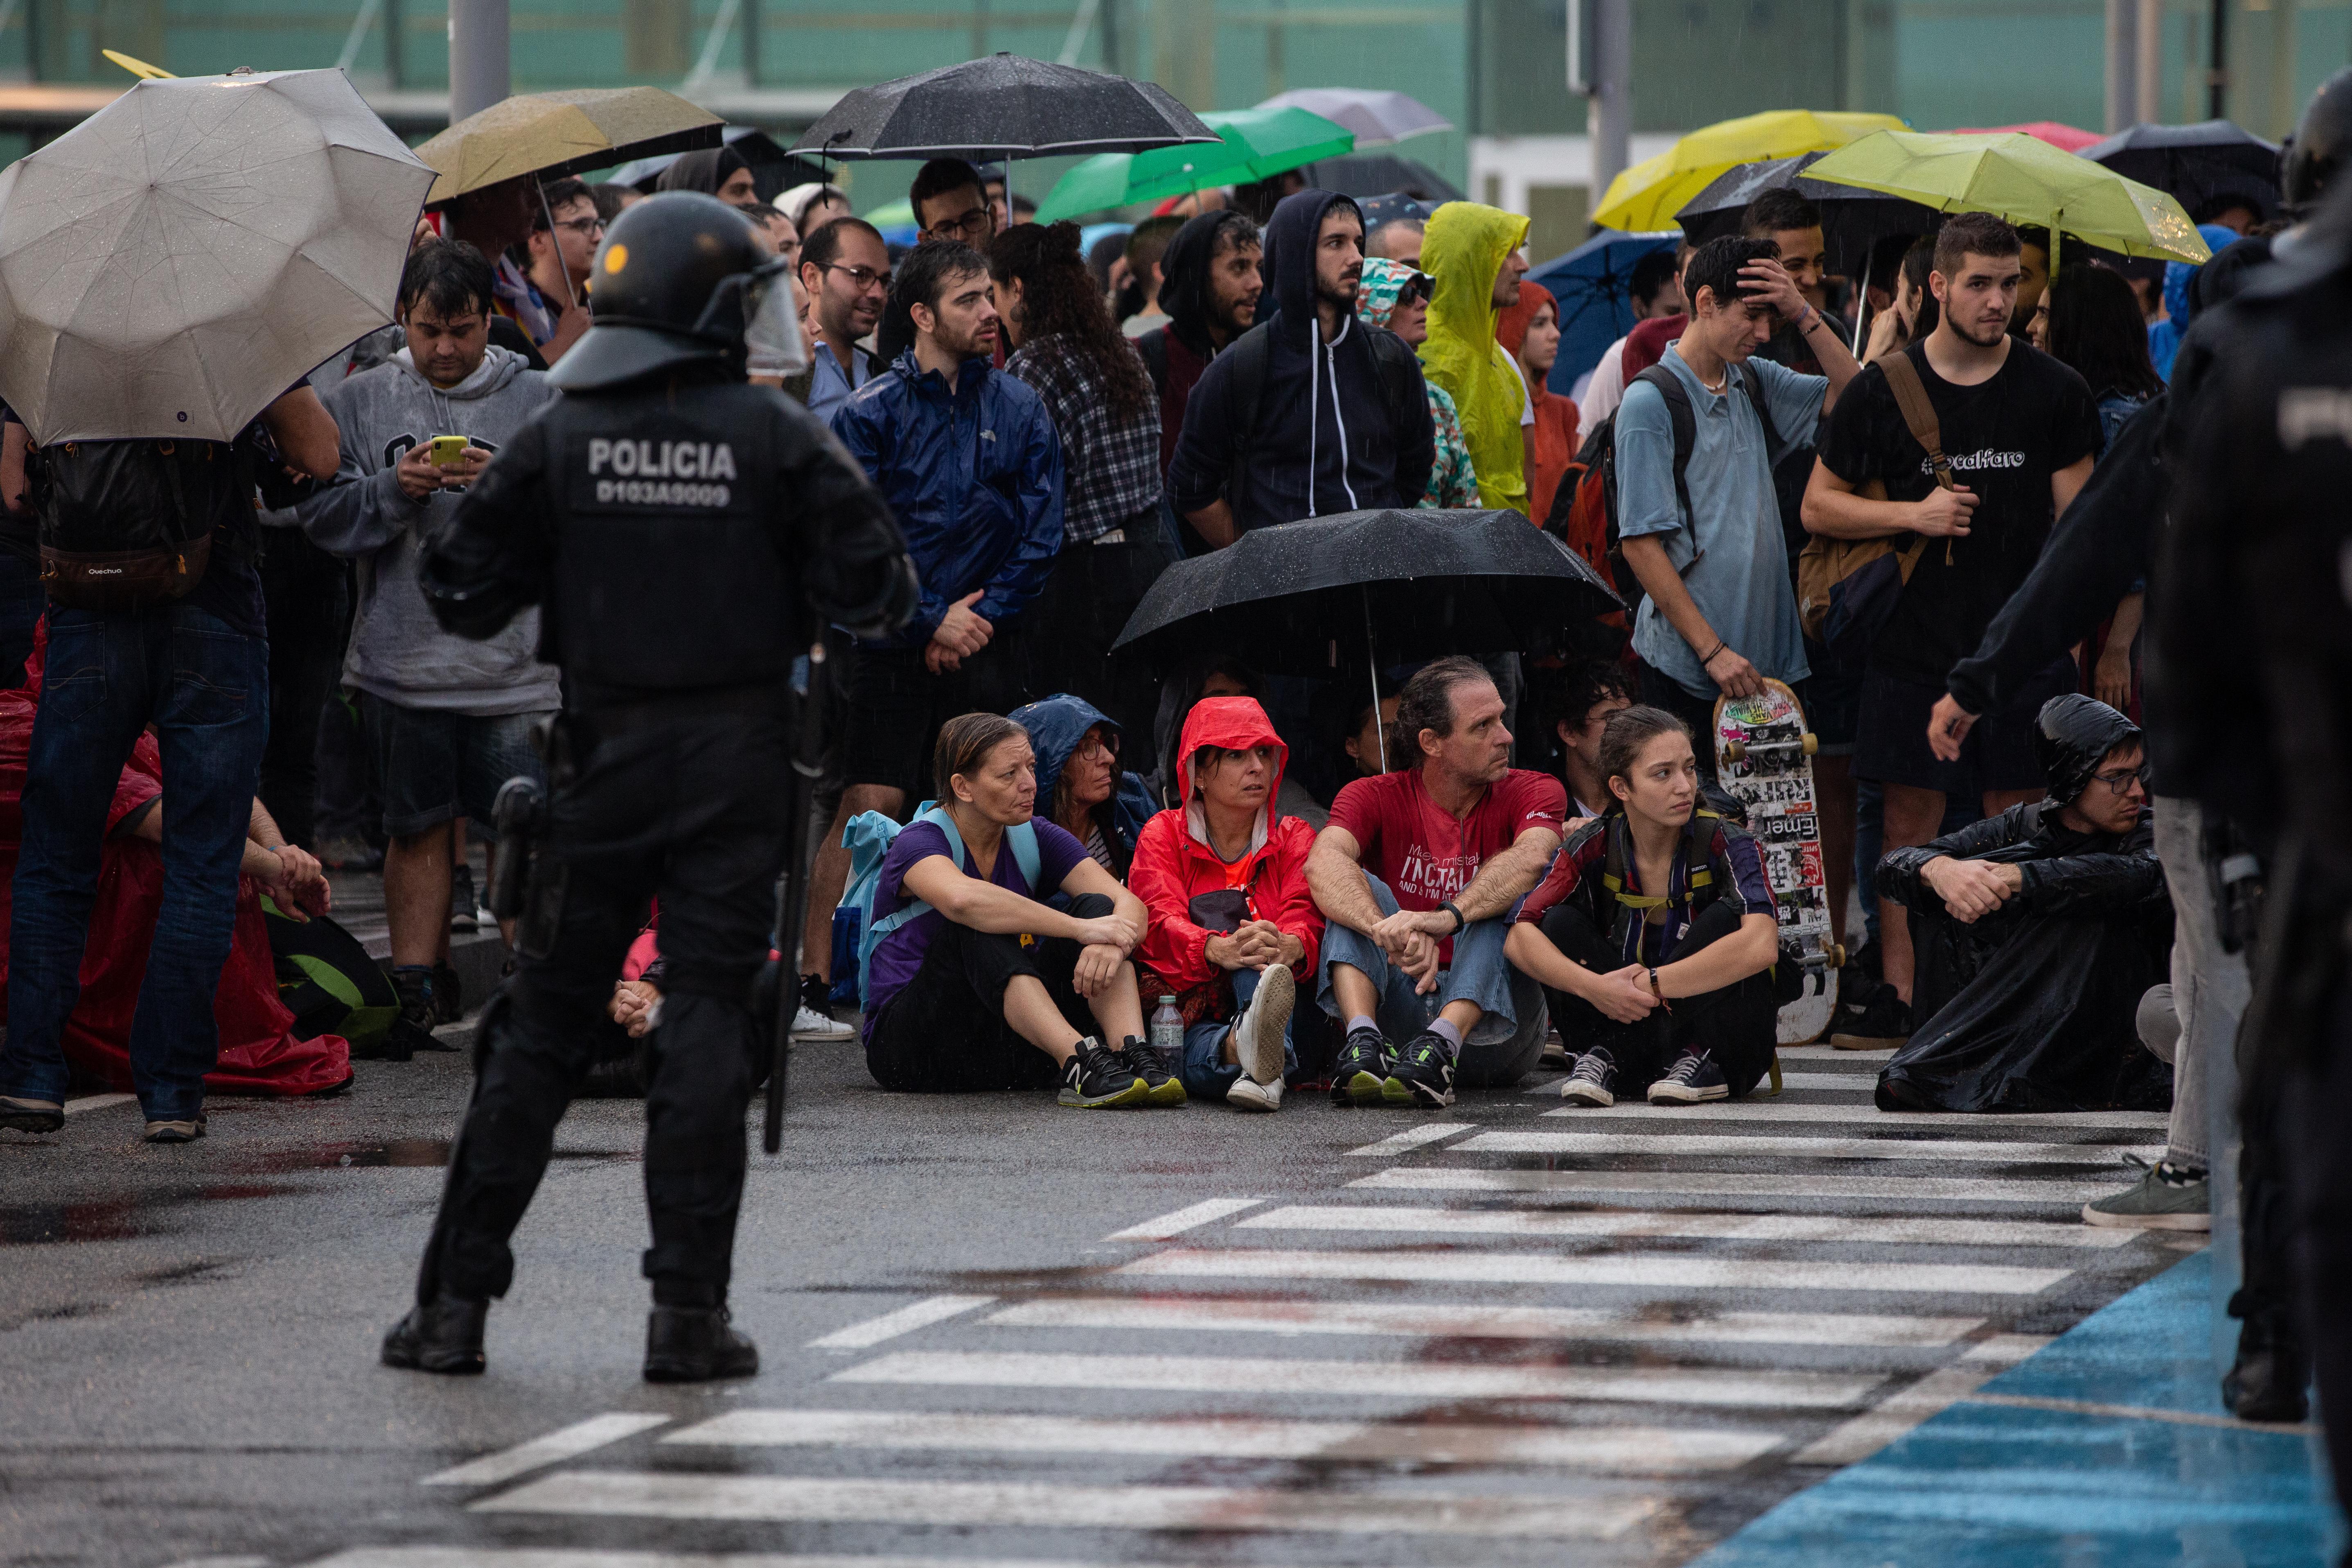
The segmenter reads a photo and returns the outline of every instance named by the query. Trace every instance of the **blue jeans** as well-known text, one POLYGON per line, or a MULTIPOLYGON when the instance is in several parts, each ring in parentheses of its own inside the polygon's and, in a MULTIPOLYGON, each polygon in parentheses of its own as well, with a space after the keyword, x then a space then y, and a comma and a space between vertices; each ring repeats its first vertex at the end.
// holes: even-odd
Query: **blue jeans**
POLYGON ((205 1077, 219 1050, 214 1003, 233 936, 240 864, 266 742, 268 699, 266 640, 236 632, 205 610, 182 603, 131 616, 58 608, 51 611, 45 681, 32 735, 22 803, 22 846, 14 879, 6 1044, 0 1055, 0 1095, 60 1101, 69 1080, 60 1037, 79 998, 79 979, 99 877, 108 814, 122 768, 143 725, 156 728, 163 776, 161 904, 128 1046, 134 1087, 148 1121, 185 1119, 202 1109, 205 1077))
MULTIPOLYGON (((1413 978, 1391 963, 1388 954, 1370 938, 1335 921, 1327 925, 1320 958, 1318 994, 1323 1011, 1334 1017, 1341 1016, 1330 979, 1333 965, 1343 963, 1367 976, 1380 997, 1376 1019, 1385 1037, 1400 1044, 1426 1029, 1444 1005, 1458 999, 1474 1003, 1483 1015, 1468 1034, 1457 1063, 1457 1080, 1472 1087, 1506 1086, 1531 1070, 1540 1054, 1547 1019, 1539 985, 1509 963, 1503 951, 1511 916, 1507 915, 1470 924, 1453 938, 1453 963, 1429 995, 1416 994, 1413 978)), ((1366 874, 1371 894, 1383 915, 1396 913, 1400 906, 1384 881, 1366 874)))
MULTIPOLYGON (((1179 1076, 1190 1096, 1222 1100, 1242 1073, 1238 1063, 1223 1060, 1221 1047, 1229 1029, 1248 1007, 1261 978, 1258 971, 1244 969, 1233 972, 1231 978, 1236 1004, 1234 1018, 1222 1021, 1207 1021, 1188 1026, 1179 1076)), ((1296 1012, 1284 1030, 1285 1079, 1296 1070, 1297 1065, 1293 1045, 1296 1012)))

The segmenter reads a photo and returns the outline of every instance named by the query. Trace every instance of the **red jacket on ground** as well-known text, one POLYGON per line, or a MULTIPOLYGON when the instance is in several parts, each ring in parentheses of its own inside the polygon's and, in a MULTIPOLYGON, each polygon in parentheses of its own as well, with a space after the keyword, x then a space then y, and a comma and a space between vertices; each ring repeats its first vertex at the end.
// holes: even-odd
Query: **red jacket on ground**
POLYGON ((1230 1016, 1234 1004, 1228 973, 1207 960, 1204 948, 1212 930, 1193 921, 1193 900, 1234 887, 1245 890, 1249 919, 1265 919, 1304 943, 1305 952, 1295 972, 1303 982, 1313 975, 1324 921, 1309 893, 1305 868, 1316 834, 1301 818, 1279 816, 1276 807, 1287 752, 1258 702, 1247 698, 1210 698, 1194 705, 1184 725, 1177 755, 1177 778, 1184 806, 1160 812, 1147 823, 1139 837, 1128 881, 1150 910, 1150 928, 1136 952, 1147 1012, 1160 994, 1175 994, 1188 1023, 1230 1016), (1192 756, 1203 745, 1243 751, 1263 744, 1275 747, 1276 759, 1267 798, 1248 855, 1229 868, 1211 847, 1192 777, 1192 756))

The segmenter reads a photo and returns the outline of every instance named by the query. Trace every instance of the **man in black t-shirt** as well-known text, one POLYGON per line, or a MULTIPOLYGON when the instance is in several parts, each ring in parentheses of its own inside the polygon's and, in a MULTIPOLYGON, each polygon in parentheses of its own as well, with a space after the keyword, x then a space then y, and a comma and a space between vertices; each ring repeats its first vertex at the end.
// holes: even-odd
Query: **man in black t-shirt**
MULTIPOLYGON (((1810 532, 1843 539, 1892 538, 1900 549, 1927 537, 1917 564, 1865 659, 1854 773, 1884 784, 1885 849, 1924 845, 1938 833, 1948 795, 1962 795, 1990 816, 2043 793, 2031 742, 2033 715, 2049 697, 2075 689, 2072 663, 2059 661, 1969 732, 1957 762, 1939 762, 1927 746, 1927 721, 1953 665, 1970 652, 2033 564, 2054 520, 2085 482, 2102 439, 2095 405, 2080 374, 2008 333, 2021 271, 2017 232, 1990 214, 1960 214, 1939 233, 1930 285, 1941 309, 1937 330, 1905 352, 1933 405, 1955 488, 1940 489, 1881 368, 1868 368, 1840 398, 1804 500, 1803 519, 1810 532), (1883 501, 1858 493, 1875 480, 1885 487, 1883 501)), ((1912 955, 1903 909, 1882 900, 1883 988, 1861 1021, 1841 1028, 1832 1044, 1875 1049, 1908 1037, 1912 955)))

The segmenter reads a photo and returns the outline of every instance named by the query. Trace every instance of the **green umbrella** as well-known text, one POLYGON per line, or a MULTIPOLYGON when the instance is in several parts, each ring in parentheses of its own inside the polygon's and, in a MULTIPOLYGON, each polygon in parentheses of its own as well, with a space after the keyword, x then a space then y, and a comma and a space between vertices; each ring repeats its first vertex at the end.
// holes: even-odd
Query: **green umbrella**
POLYGON ((2187 215, 2172 196, 2023 133, 1930 133, 1883 131, 1860 139, 1824 156, 1806 170, 1806 177, 1895 195, 1946 212, 1985 211, 2014 223, 2045 226, 2052 235, 2050 268, 2056 274, 2060 232, 2102 247, 2137 257, 2203 263, 2211 254, 2187 215))
POLYGON ((1199 118, 1223 139, 1220 143, 1171 146, 1134 154, 1106 153, 1085 160, 1064 175, 1039 207, 1038 219, 1045 221, 1181 195, 1214 185, 1263 180, 1353 150, 1355 134, 1339 124, 1302 109, 1285 107, 1205 113, 1199 118))

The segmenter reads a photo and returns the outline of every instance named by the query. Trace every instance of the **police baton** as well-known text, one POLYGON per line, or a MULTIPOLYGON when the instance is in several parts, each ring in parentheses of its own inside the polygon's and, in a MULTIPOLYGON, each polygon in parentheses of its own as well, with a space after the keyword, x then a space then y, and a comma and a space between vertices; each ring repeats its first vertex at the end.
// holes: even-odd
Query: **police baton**
POLYGON ((762 1136, 762 1150, 771 1156, 780 1152, 791 1033, 798 1007, 799 946, 803 933, 806 896, 804 871, 813 783, 822 772, 826 651, 822 637, 811 646, 805 663, 805 683, 797 673, 786 690, 786 721, 791 739, 791 767, 786 784, 788 854, 778 885, 774 942, 779 966, 762 1136))

